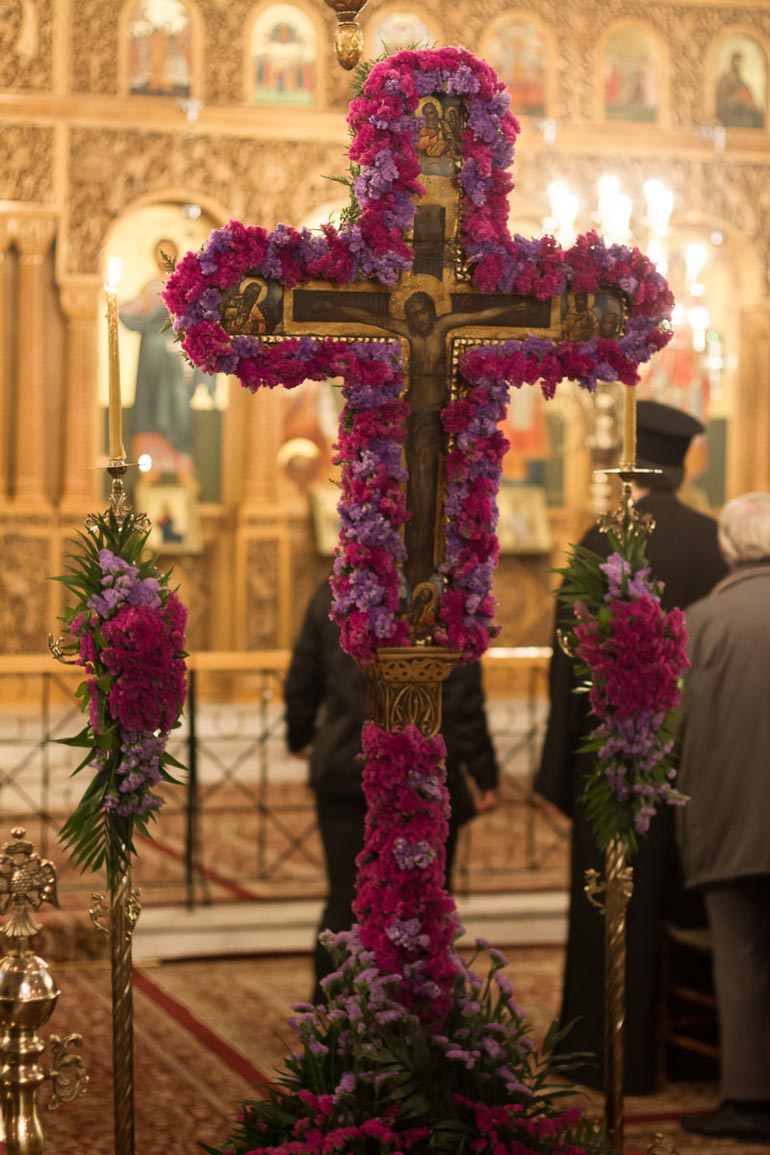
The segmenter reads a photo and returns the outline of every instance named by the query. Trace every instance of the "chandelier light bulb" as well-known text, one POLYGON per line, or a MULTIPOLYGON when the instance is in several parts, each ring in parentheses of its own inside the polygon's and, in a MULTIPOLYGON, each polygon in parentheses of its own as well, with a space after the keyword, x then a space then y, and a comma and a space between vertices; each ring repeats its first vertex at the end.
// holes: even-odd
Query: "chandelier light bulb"
POLYGON ((610 202, 616 198, 620 192, 620 186, 618 178, 611 174, 604 174, 599 180, 598 184, 599 206, 601 207, 603 202, 610 202))
POLYGON ((552 232, 562 246, 567 247, 573 243, 576 235, 575 224, 579 207, 578 199, 570 190, 565 181, 552 181, 548 187, 548 194, 551 206, 551 215, 543 223, 545 229, 552 232))
POLYGON ((688 319, 692 330, 693 338, 693 347, 697 352, 701 352, 705 349, 706 339, 706 332, 708 328, 710 317, 708 309, 703 306, 696 306, 689 310, 688 319))
POLYGON ((660 179, 652 179, 645 182, 644 187, 644 193, 647 205, 647 213, 650 230, 657 236, 661 237, 667 235, 674 198, 673 194, 660 179))
POLYGON ((685 262, 686 270, 685 274, 687 287, 690 288, 698 282, 699 276, 707 261, 707 251, 705 245, 698 243, 693 243, 687 246, 685 253, 685 262))
POLYGON ((621 193, 618 178, 610 174, 604 174, 598 182, 598 200, 597 215, 601 230, 608 243, 626 243, 630 237, 630 220, 632 208, 631 198, 621 193))
POLYGON ((653 235, 650 239, 647 248, 647 255, 661 275, 666 276, 668 265, 666 247, 662 238, 657 235, 653 235))

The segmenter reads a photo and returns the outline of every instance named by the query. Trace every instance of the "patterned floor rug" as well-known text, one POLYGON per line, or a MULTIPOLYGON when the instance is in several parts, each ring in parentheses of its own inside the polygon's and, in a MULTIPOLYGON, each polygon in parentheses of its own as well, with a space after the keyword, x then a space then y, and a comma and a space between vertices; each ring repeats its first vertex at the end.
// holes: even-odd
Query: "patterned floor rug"
MULTIPOLYGON (((286 1021, 291 1003, 307 999, 311 986, 311 960, 305 955, 178 962, 137 970, 134 985, 135 1086, 135 1155, 194 1155, 200 1142, 223 1143, 238 1100, 256 1094, 294 1042, 286 1021)), ((62 993, 49 1030, 61 1035, 77 1030, 84 1034, 83 1054, 91 1075, 86 1096, 52 1114, 44 1112, 46 1150, 57 1155, 113 1155, 109 969, 103 962, 83 964, 61 963, 51 967, 62 993)), ((750 1155, 754 1148, 727 1141, 702 1141, 683 1132, 677 1123, 683 1113, 707 1109, 715 1103, 719 1092, 715 1084, 672 1084, 658 1095, 626 1100, 626 1150, 646 1152, 658 1133, 682 1155, 716 1151, 725 1155, 750 1155)), ((532 1021, 535 1037, 541 1037, 557 1010, 564 952, 559 948, 524 947, 507 950, 511 962, 507 969, 519 1001, 532 1021)), ((601 1113, 601 1096, 587 1097, 595 1112, 601 1113)))

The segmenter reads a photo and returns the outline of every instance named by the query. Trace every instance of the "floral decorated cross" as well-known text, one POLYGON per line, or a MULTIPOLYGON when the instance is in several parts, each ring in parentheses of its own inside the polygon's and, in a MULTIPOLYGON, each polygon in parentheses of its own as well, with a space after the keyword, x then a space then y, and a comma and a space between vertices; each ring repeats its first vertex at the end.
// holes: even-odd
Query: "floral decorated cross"
POLYGON ((402 52, 375 65, 349 112, 356 212, 339 230, 329 223, 317 234, 279 226, 272 231, 235 222, 214 232, 200 253, 186 255, 168 282, 163 295, 188 358, 210 372, 235 373, 246 388, 295 386, 308 378, 342 377, 345 400, 337 449, 342 467, 342 529, 334 576, 335 608, 346 650, 366 663, 378 648, 429 640, 472 659, 484 653, 493 619, 491 583, 497 555, 495 499, 506 442, 496 427, 506 411, 509 388, 538 383, 547 398, 566 377, 591 390, 599 379, 636 384, 638 365, 670 339, 666 324, 674 301, 664 280, 639 250, 605 245, 594 232, 581 237, 564 253, 552 237, 529 240, 508 233, 509 167, 519 126, 509 110, 507 90, 491 68, 461 48, 402 52))
POLYGON ((296 386, 306 379, 341 378, 344 397, 337 447, 341 473, 341 533, 333 573, 334 609, 345 650, 373 672, 370 720, 364 731, 364 788, 369 805, 365 848, 359 860, 357 912, 361 943, 383 974, 397 975, 404 998, 428 1024, 440 1021, 453 1007, 460 966, 451 946, 456 933, 453 902, 443 889, 447 806, 440 721, 440 684, 456 660, 477 660, 487 647, 495 613, 491 585, 498 554, 495 501, 507 442, 497 426, 506 413, 509 388, 538 383, 547 398, 565 377, 592 391, 598 380, 637 383, 638 365, 667 343, 672 294, 649 260, 634 248, 606 246, 594 232, 581 237, 564 253, 551 236, 531 241, 508 232, 509 167, 518 130, 504 85, 489 66, 462 49, 402 51, 374 65, 350 110, 355 208, 343 226, 324 225, 319 234, 279 226, 272 231, 232 221, 179 263, 163 294, 187 357, 207 371, 236 374, 247 389, 296 386))

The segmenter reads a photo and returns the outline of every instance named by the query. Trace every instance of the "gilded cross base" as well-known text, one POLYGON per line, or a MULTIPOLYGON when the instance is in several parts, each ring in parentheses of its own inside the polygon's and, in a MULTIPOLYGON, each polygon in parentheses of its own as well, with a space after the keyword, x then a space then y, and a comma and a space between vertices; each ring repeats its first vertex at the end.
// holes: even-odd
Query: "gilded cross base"
POLYGON ((410 646, 378 649, 374 663, 362 667, 369 679, 368 719, 387 732, 399 731, 410 725, 417 727, 426 738, 433 738, 441 727, 441 685, 450 675, 460 655, 439 646, 410 646))

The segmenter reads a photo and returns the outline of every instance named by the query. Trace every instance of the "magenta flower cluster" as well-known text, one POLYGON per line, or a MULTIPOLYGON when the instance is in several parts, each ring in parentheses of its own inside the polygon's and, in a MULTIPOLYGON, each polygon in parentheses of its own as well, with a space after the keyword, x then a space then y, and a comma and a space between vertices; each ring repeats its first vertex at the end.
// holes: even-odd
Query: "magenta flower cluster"
POLYGON ((90 720, 97 748, 92 768, 103 772, 114 761, 115 789, 104 794, 104 808, 125 817, 138 816, 163 804, 152 789, 162 780, 161 761, 170 732, 177 723, 186 697, 186 673, 183 655, 187 611, 174 591, 167 591, 154 576, 141 576, 139 569, 105 547, 98 552, 101 587, 86 599, 87 610, 75 615, 70 623, 70 634, 79 647, 79 662, 89 674, 86 682, 90 720), (114 731, 121 746, 117 760, 111 744, 103 745, 103 738, 114 731))
POLYGON ((367 807, 364 849, 358 859, 357 896, 354 909, 361 926, 361 944, 372 951, 377 967, 383 973, 404 976, 404 996, 417 1005, 421 1017, 433 1022, 446 1014, 452 1002, 452 990, 458 971, 452 945, 457 932, 455 904, 444 888, 445 848, 449 807, 444 764, 445 747, 441 735, 429 740, 413 725, 392 734, 369 722, 363 729, 363 786, 367 807))
POLYGON ((637 382, 639 365, 670 339, 664 325, 674 303, 665 281, 641 252, 622 246, 605 246, 594 232, 580 238, 566 254, 550 236, 535 240, 510 235, 507 223, 513 149, 519 126, 509 109, 506 87, 488 65, 461 48, 403 51, 375 65, 350 109, 351 161, 361 169, 354 186, 360 215, 338 229, 326 224, 319 235, 278 225, 272 232, 234 221, 213 233, 200 252, 184 256, 162 294, 188 358, 208 371, 237 374, 246 388, 296 386, 306 377, 343 376, 351 425, 341 434, 340 456, 349 472, 343 476, 343 533, 336 570, 336 613, 351 653, 365 662, 379 646, 408 643, 404 628, 394 620, 397 573, 383 557, 389 541, 396 567, 404 558, 398 541, 406 514, 393 489, 406 421, 392 388, 404 378, 393 365, 394 353, 381 355, 392 364, 386 374, 362 353, 366 343, 349 345, 305 337, 273 344, 251 336, 230 336, 221 325, 222 300, 248 273, 274 280, 287 289, 315 278, 342 284, 371 279, 392 287, 412 267, 413 251, 408 240, 422 188, 417 150, 419 100, 433 92, 460 98, 466 113, 459 174, 461 243, 477 289, 530 294, 542 299, 567 291, 617 287, 630 303, 626 331, 621 338, 568 343, 533 337, 472 351, 462 360, 461 371, 470 393, 444 412, 445 427, 464 444, 453 447, 448 497, 451 518, 459 512, 462 525, 449 525, 444 572, 446 587, 439 610, 439 643, 459 648, 466 659, 478 657, 487 646, 494 607, 490 592, 496 557, 494 508, 504 443, 490 431, 491 415, 505 413, 508 387, 538 383, 548 398, 563 377, 594 390, 597 380, 637 382), (361 484, 374 460, 383 465, 372 485, 361 484), (473 520, 474 509, 488 519, 481 530, 473 520), (360 385, 368 394, 360 405, 355 398, 360 385))
POLYGON ((669 758, 673 748, 672 713, 680 701, 680 680, 688 665, 684 616, 677 607, 666 613, 660 603, 660 587, 651 577, 648 565, 635 568, 617 551, 596 567, 605 579, 605 592, 598 606, 575 600, 574 650, 590 682, 589 701, 598 723, 589 739, 597 759, 596 779, 602 792, 608 788, 618 812, 613 820, 620 831, 632 823, 637 834, 646 832, 659 803, 680 804, 687 799, 672 786, 675 773, 669 758))

